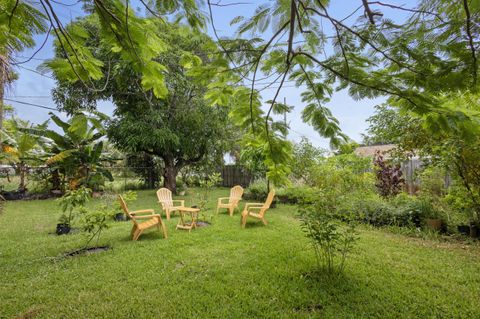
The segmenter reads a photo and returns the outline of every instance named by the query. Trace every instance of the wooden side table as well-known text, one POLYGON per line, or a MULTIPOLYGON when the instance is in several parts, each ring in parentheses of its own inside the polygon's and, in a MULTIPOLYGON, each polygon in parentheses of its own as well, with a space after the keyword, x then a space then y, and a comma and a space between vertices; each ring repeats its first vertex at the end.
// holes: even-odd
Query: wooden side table
POLYGON ((193 227, 195 230, 197 226, 196 224, 198 216, 200 209, 198 208, 180 207, 178 210, 180 217, 179 223, 177 224, 176 229, 183 229, 188 230, 190 233, 193 227), (189 214, 191 219, 190 221, 185 221, 185 214, 189 214))

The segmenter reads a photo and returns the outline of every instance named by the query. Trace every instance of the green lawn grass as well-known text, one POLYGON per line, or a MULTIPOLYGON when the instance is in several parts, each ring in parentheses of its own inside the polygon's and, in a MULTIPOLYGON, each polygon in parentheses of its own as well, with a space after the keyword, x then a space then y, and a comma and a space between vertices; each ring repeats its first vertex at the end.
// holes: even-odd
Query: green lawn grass
MULTIPOLYGON (((178 216, 167 222, 169 239, 165 240, 157 230, 150 230, 136 242, 129 241, 131 222, 112 223, 99 243, 113 246, 110 251, 78 257, 54 258, 82 246, 86 238, 80 233, 63 236, 52 235, 59 213, 54 200, 8 202, 0 220, 0 318, 10 318, 27 313, 39 318, 313 318, 480 318, 480 247, 416 239, 369 228, 361 228, 359 243, 347 265, 345 275, 336 280, 330 279, 321 272, 316 272, 314 255, 295 218, 296 207, 280 205, 267 213, 268 225, 264 226, 259 222, 249 223, 244 231, 240 227, 238 212, 232 219, 224 212, 214 218, 211 226, 188 232, 175 230, 178 216)), ((137 202, 131 204, 131 209, 154 208, 158 211, 154 191, 140 191, 137 202)), ((209 206, 213 207, 216 196, 228 196, 228 189, 214 190, 209 206)), ((187 196, 187 204, 194 204, 193 198, 187 196)))

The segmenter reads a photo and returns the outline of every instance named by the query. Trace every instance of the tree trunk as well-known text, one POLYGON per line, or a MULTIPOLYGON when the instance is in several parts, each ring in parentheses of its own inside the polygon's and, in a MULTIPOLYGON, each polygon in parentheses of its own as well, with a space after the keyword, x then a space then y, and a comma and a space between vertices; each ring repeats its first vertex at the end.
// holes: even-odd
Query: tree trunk
POLYGON ((4 104, 4 94, 6 83, 6 74, 4 74, 5 71, 3 66, 1 65, 3 62, 2 63, 2 58, 0 57, 0 152, 4 151, 3 150, 3 144, 2 146, 3 136, 2 130, 3 126, 4 104))
POLYGON ((20 180, 19 187, 19 191, 24 192, 26 191, 25 182, 25 177, 27 168, 25 163, 23 162, 21 162, 17 165, 19 165, 19 170, 20 180))
POLYGON ((60 190, 62 189, 61 185, 61 181, 60 174, 57 168, 51 172, 51 176, 52 190, 60 190))
POLYGON ((176 194, 176 177, 178 173, 178 171, 173 163, 173 161, 163 161, 165 162, 165 166, 163 174, 164 181, 163 186, 168 189, 174 194, 176 194))

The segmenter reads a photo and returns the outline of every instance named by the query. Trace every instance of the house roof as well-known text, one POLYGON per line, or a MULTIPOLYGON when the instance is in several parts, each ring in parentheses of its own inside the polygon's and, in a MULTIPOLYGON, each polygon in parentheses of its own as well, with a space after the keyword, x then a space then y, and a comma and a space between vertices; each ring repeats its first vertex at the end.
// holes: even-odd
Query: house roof
POLYGON ((396 144, 384 144, 386 145, 381 145, 361 146, 356 148, 354 152, 357 155, 363 157, 373 157, 378 150, 379 152, 387 156, 388 158, 388 152, 395 148, 396 144))

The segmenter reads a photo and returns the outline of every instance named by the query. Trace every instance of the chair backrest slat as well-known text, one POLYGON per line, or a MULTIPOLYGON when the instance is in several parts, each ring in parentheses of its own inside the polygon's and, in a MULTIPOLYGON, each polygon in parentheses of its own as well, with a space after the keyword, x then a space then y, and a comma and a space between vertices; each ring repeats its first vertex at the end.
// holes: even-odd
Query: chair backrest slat
POLYGON ((231 188, 230 192, 229 203, 236 203, 242 199, 243 194, 244 190, 241 186, 238 185, 231 188))
POLYGON ((121 195, 118 195, 118 200, 119 198, 120 205, 122 209, 125 213, 132 221, 136 226, 137 224, 137 222, 135 216, 131 215, 127 206, 126 203, 121 195))
POLYGON ((165 208, 173 207, 172 193, 169 189, 165 188, 160 188, 157 192, 157 197, 159 202, 163 203, 165 208))
POLYGON ((268 194, 267 198, 262 208, 259 213, 259 215, 263 217, 265 213, 270 207, 273 201, 275 194, 275 190, 271 190, 268 194))

